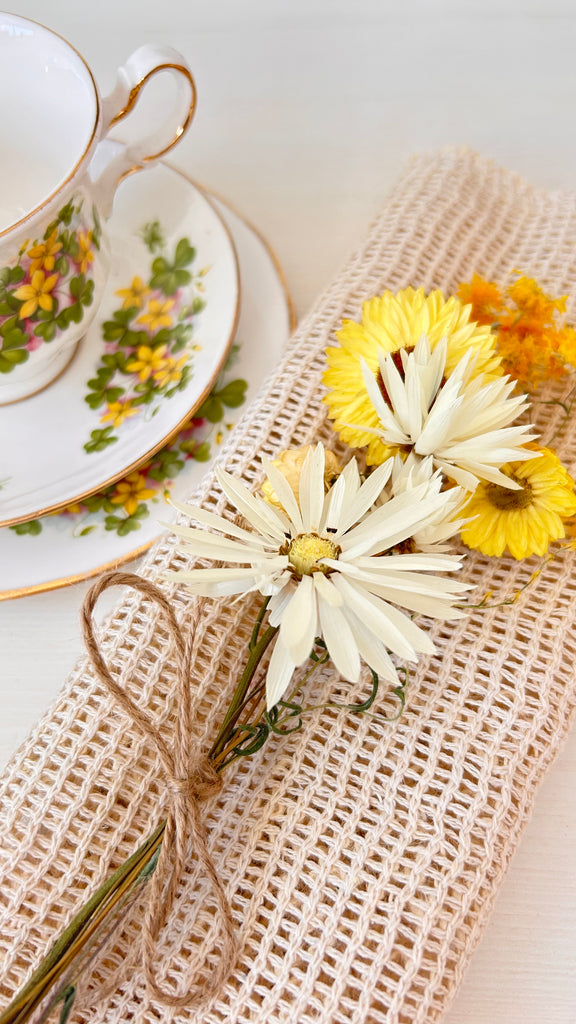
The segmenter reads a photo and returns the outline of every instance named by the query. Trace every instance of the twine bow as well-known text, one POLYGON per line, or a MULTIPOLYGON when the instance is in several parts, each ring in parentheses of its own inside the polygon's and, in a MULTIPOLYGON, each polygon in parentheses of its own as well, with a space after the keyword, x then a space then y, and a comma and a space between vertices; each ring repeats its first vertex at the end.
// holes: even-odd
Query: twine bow
POLYGON ((196 756, 190 747, 192 716, 189 683, 190 673, 198 648, 196 637, 197 614, 191 628, 189 638, 185 640, 167 598, 157 586, 135 574, 113 571, 103 575, 86 595, 81 614, 82 629, 87 652, 97 677, 138 729, 155 747, 164 769, 170 800, 158 863, 149 884, 150 896, 143 925, 143 965, 149 992, 167 1006, 179 1008, 206 1001, 218 992, 232 969, 237 954, 231 908, 207 845, 207 836, 199 805, 220 790, 222 782, 208 756, 196 756), (139 707, 112 676, 105 662, 94 633, 93 610, 100 596, 107 588, 118 585, 129 585, 157 604, 166 617, 176 654, 178 693, 178 711, 174 726, 174 745, 171 749, 148 714, 139 707), (185 994, 177 995, 162 989, 156 978, 155 955, 158 939, 171 911, 185 864, 189 843, 209 881, 219 912, 223 946, 218 962, 210 973, 196 980, 185 994))

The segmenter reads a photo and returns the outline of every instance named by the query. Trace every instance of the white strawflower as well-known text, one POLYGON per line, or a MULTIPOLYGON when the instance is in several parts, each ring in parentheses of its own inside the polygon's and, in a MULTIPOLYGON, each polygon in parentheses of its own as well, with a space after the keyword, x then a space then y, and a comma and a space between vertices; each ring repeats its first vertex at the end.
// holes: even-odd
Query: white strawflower
MULTIPOLYGON (((469 492, 458 486, 452 486, 445 491, 446 505, 444 519, 438 519, 414 531, 406 547, 410 550, 425 552, 449 552, 452 546, 446 543, 458 533, 463 525, 469 521, 469 517, 460 515, 470 499, 469 492)), ((433 477, 435 473, 432 456, 420 459, 412 451, 404 461, 399 455, 394 456, 391 477, 383 493, 377 501, 378 506, 396 495, 403 494, 433 477)))
POLYGON ((282 506, 281 510, 255 495, 230 474, 217 469, 217 479, 230 502, 253 528, 254 532, 198 507, 175 505, 202 528, 173 526, 188 551, 199 557, 231 562, 235 567, 183 570, 170 574, 194 593, 215 597, 259 591, 270 598, 269 624, 279 627, 267 673, 266 688, 268 709, 272 708, 284 694, 295 668, 307 661, 317 636, 321 636, 338 671, 346 680, 358 681, 362 659, 377 673, 397 686, 398 678, 389 652, 414 663, 420 654, 433 654, 434 648, 427 633, 399 608, 441 619, 459 619, 463 613, 452 604, 469 586, 434 574, 461 569, 461 558, 444 554, 385 554, 418 531, 444 520, 452 502, 448 492, 442 492, 439 473, 386 501, 381 507, 373 508, 392 472, 393 459, 381 465, 362 484, 355 458, 350 461, 326 495, 324 486, 325 452, 321 443, 309 452, 301 469, 298 500, 285 476, 267 459, 262 459, 266 474, 282 506))
POLYGON ((380 352, 379 365, 383 391, 366 363, 362 359, 362 376, 371 402, 379 418, 380 426, 372 431, 386 443, 422 457, 433 456, 435 467, 472 493, 481 479, 513 489, 518 486, 498 468, 506 463, 534 458, 534 452, 521 447, 536 437, 529 424, 509 426, 527 407, 526 395, 511 395, 516 385, 506 375, 484 383, 484 374, 473 377, 475 357, 469 349, 449 375, 445 377, 447 340, 443 338, 432 351, 428 338, 424 333, 412 351, 399 349, 403 374, 396 366, 392 354, 380 352))

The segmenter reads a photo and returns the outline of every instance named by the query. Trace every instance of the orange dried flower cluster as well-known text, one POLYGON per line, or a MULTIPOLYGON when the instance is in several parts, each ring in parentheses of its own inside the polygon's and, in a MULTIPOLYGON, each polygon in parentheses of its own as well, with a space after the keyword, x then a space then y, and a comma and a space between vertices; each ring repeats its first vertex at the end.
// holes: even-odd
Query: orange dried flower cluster
POLYGON ((460 284, 457 295, 462 301, 472 306, 471 318, 484 325, 490 324, 498 335, 497 349, 502 361, 502 370, 516 379, 524 390, 533 391, 545 380, 563 378, 576 364, 576 329, 565 324, 563 319, 566 308, 566 297, 553 298, 545 293, 534 279, 521 275, 505 288, 474 274, 471 282, 460 284))

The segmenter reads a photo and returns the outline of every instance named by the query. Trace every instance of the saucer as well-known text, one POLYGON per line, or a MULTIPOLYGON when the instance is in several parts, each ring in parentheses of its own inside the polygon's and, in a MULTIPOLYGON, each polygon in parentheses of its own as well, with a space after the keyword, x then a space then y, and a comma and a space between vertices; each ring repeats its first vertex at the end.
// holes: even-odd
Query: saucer
MULTIPOLYGON (((23 522, 77 502, 130 473, 169 442, 204 400, 222 369, 237 323, 239 296, 238 267, 232 239, 214 206, 189 180, 164 163, 128 178, 119 188, 109 228, 112 269, 98 313, 69 368, 52 385, 23 401, 0 407, 0 526, 23 522)), ((110 143, 110 155, 123 147, 110 143)))
POLYGON ((230 230, 238 254, 242 292, 240 320, 227 365, 208 398, 179 436, 153 458, 150 463, 103 493, 88 498, 75 512, 65 512, 0 530, 0 600, 42 592, 74 583, 139 556, 159 537, 174 514, 163 498, 166 490, 177 500, 184 500, 200 482, 216 452, 267 376, 275 369, 294 322, 290 302, 279 265, 260 236, 220 200, 212 201, 230 230))

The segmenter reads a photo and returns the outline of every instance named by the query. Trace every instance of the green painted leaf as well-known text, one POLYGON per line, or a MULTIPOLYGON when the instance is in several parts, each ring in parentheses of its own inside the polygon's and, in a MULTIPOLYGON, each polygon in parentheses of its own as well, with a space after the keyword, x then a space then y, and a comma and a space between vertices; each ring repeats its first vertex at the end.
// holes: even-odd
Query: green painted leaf
POLYGON ((192 304, 192 311, 195 315, 199 313, 206 307, 206 301, 202 298, 197 296, 193 299, 192 304))
POLYGON ((183 238, 178 243, 176 247, 174 262, 174 266, 178 268, 182 268, 189 265, 194 259, 196 255, 196 251, 194 247, 191 246, 187 238, 183 238))
POLYGON ((244 403, 248 385, 246 381, 242 379, 237 379, 230 382, 216 392, 217 396, 224 405, 230 408, 236 408, 240 406, 244 403))
POLYGON ((197 417, 207 419, 212 423, 217 423, 222 420, 224 413, 223 405, 216 394, 211 394, 205 401, 197 412, 197 417))
POLYGON ((44 339, 48 343, 55 339, 57 331, 57 325, 53 322, 40 322, 35 325, 34 331, 35 335, 44 339))
POLYGON ((157 219, 144 225, 140 233, 141 238, 148 249, 152 253, 158 249, 162 248, 165 243, 160 224, 157 219))
POLYGON ((70 265, 68 259, 64 256, 60 256, 56 261, 55 266, 56 271, 63 276, 66 276, 69 272, 70 265))
POLYGON ((18 328, 17 328, 7 333, 3 338, 2 345, 2 351, 5 352, 6 350, 20 348, 28 343, 29 339, 28 335, 18 328))
POLYGON ((25 535, 38 536, 42 531, 42 523, 37 520, 34 520, 17 524, 10 527, 11 530, 18 535, 25 535))
POLYGON ((205 441, 200 444, 192 454, 195 461, 200 462, 208 462, 211 456, 211 451, 209 442, 205 441))
POLYGON ((103 450, 108 446, 116 442, 118 438, 112 434, 113 426, 100 429, 96 429, 91 432, 91 440, 84 444, 84 448, 87 453, 97 452, 103 450))
POLYGON ((29 353, 27 349, 16 348, 18 349, 9 349, 8 351, 0 350, 0 373, 11 373, 15 366, 24 362, 29 358, 29 353))

